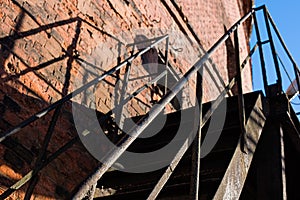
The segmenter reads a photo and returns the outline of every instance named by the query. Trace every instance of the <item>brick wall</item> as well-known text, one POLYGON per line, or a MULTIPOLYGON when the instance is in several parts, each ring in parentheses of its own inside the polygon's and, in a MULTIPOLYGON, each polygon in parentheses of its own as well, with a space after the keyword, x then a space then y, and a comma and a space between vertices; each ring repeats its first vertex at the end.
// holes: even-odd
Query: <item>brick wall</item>
MULTIPOLYGON (((138 35, 148 38, 157 37, 166 34, 170 35, 169 61, 180 78, 204 51, 209 49, 227 29, 251 8, 252 4, 250 0, 239 1, 235 0, 223 1, 213 0, 209 1, 201 0, 154 0, 150 1, 88 0, 63 0, 59 1, 31 0, 0 0, 0 85, 0 126, 1 132, 8 129, 88 82, 116 65, 133 52, 137 52, 138 45, 133 48, 127 45, 135 42, 138 35)), ((39 199, 40 195, 51 198, 66 198, 74 189, 93 169, 97 163, 79 141, 73 146, 41 171, 34 193, 39 199)), ((0 191, 18 180, 33 168, 41 147, 51 119, 52 114, 33 123, 13 136, 4 144, 0 145, 1 158, 0 163, 0 191), (28 152, 23 154, 19 152, 28 152)), ((96 108, 99 115, 104 115, 119 104, 124 82, 125 72, 124 67, 119 73, 106 78, 104 82, 98 84, 87 92, 72 100, 85 108, 96 108)), ((212 84, 208 71, 214 64, 225 82, 234 75, 235 71, 232 61, 234 45, 231 37, 212 57, 204 73, 204 94, 205 102, 214 99, 218 94, 218 88, 212 84)), ((47 156, 52 154, 77 134, 72 120, 71 102, 63 107, 53 136, 47 151, 47 156)), ((140 57, 132 62, 126 93, 132 92, 146 82, 150 77, 140 78, 150 74, 140 57)), ((134 99, 128 102, 123 110, 126 117, 144 114, 149 110, 151 97, 150 89, 144 91, 134 99)), ((248 44, 251 24, 247 23, 244 27, 239 29, 241 58, 245 58, 249 50, 248 44)), ((191 80, 179 97, 182 101, 182 107, 188 107, 194 104, 194 97, 195 81, 191 80)), ((248 64, 243 72, 246 92, 251 90, 251 69, 248 64)), ((14 193, 13 199, 23 195, 27 184, 18 192, 14 193)), ((155 48, 164 52, 165 46, 164 42, 155 48)), ((169 105, 168 111, 172 111, 173 107, 169 105)), ((115 118, 118 112, 110 116, 115 118)), ((218 86, 223 84, 218 80, 218 86)))

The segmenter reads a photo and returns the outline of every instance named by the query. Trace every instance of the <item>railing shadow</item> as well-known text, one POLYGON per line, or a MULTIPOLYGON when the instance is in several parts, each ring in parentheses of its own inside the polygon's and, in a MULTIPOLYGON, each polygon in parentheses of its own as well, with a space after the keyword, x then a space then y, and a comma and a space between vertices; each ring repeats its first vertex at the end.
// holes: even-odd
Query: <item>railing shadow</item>
MULTIPOLYGON (((1 173, 0 177, 1 187, 1 194, 4 187, 10 187, 30 173, 40 173, 38 183, 42 182, 45 184, 37 184, 35 188, 35 195, 40 195, 45 197, 63 199, 68 199, 71 192, 88 174, 92 172, 98 161, 91 156, 79 140, 72 116, 71 101, 62 106, 62 111, 58 119, 58 123, 55 129, 44 161, 41 165, 41 171, 35 172, 32 168, 41 150, 41 144, 45 135, 44 131, 47 127, 48 123, 51 119, 53 114, 50 114, 42 120, 35 122, 33 126, 29 126, 26 128, 15 137, 10 137, 1 143, 1 149, 0 153, 1 157, 0 163, 1 173), (74 162, 79 159, 85 163, 83 166, 78 162, 74 162), (45 187, 46 184, 50 188, 45 187), (5 171, 2 169, 8 169, 5 171)), ((15 123, 19 123, 28 111, 28 102, 32 104, 30 107, 30 111, 39 110, 44 107, 48 106, 48 102, 43 102, 33 97, 22 94, 10 86, 6 85, 7 90, 11 90, 9 97, 1 90, 0 95, 0 103, 3 105, 0 120, 0 129, 8 129, 13 127, 15 123), (17 105, 19 108, 18 112, 13 111, 17 105), (12 99, 8 105, 8 98, 12 99)), ((101 128, 105 131, 110 131, 113 126, 112 118, 106 118, 106 120, 99 121, 101 128)), ((19 189, 14 195, 16 196, 25 194, 26 186, 19 189)), ((104 114, 98 111, 94 111, 99 119, 103 119, 104 114)), ((90 109, 73 102, 72 103, 83 110, 88 110, 90 109)), ((88 123, 88 116, 82 116, 88 123)), ((10 189, 6 192, 14 192, 14 190, 10 189)))
MULTIPOLYGON (((79 57, 77 49, 77 44, 81 33, 80 30, 83 23, 104 35, 114 40, 121 45, 124 45, 119 39, 93 25, 89 22, 79 17, 67 19, 44 25, 39 23, 37 19, 16 0, 12 0, 12 3, 18 6, 21 10, 14 28, 10 35, 5 36, 0 39, 1 48, 0 49, 1 54, 0 57, 0 64, 1 68, 0 72, 1 76, 1 82, 6 83, 10 81, 13 81, 19 84, 29 92, 38 98, 41 97, 29 87, 18 79, 32 72, 39 79, 53 90, 54 90, 56 94, 62 96, 66 95, 69 91, 72 63, 76 61, 77 64, 81 65, 85 60, 79 57), (61 49, 61 52, 56 52, 62 54, 62 55, 46 61, 46 62, 33 66, 27 63, 23 57, 14 50, 17 41, 22 39, 42 33, 44 31, 48 39, 53 38, 61 49), (60 62, 64 61, 67 57, 68 60, 65 62, 67 63, 63 86, 62 90, 57 90, 57 87, 46 77, 38 72, 41 70, 60 62), (76 23, 75 34, 70 45, 66 48, 63 47, 51 32, 51 29, 67 25, 73 24, 76 23), (28 17, 36 23, 39 27, 24 31, 20 31, 25 16, 28 17), (8 60, 11 55, 26 67, 26 69, 20 69, 8 60)), ((105 71, 98 67, 97 70, 105 71)), ((91 73, 89 70, 87 73, 91 73)), ((120 59, 119 57, 115 59, 120 59)))
MULTIPOLYGON (((84 23, 105 35, 113 39, 118 43, 122 45, 121 41, 109 34, 86 21, 78 17, 60 21, 45 25, 40 24, 32 14, 16 1, 12 0, 13 3, 18 6, 21 10, 15 25, 10 35, 0 38, 0 42, 1 46, 0 51, 0 68, 1 77, 0 82, 3 87, 3 92, 10 94, 13 98, 19 100, 22 98, 20 108, 27 107, 23 102, 38 102, 38 107, 34 110, 36 106, 32 105, 30 110, 34 112, 48 106, 50 102, 40 101, 35 98, 42 99, 40 95, 19 79, 21 77, 31 73, 55 91, 60 96, 68 95, 70 88, 71 71, 74 62, 80 62, 76 54, 78 41, 81 33, 81 26, 84 23), (56 38, 48 31, 54 28, 71 24, 76 23, 76 29, 71 43, 66 49, 57 43, 61 48, 62 55, 49 60, 36 66, 32 66, 25 61, 20 54, 15 51, 17 41, 32 36, 45 32, 48 38, 56 38), (67 63, 63 86, 61 90, 57 89, 47 78, 41 75, 38 71, 60 62, 66 60, 67 63), (25 16, 30 18, 40 27, 25 31, 20 31, 25 16), (31 95, 27 96, 14 89, 8 85, 12 82, 16 83, 26 89, 31 95), (8 61, 11 55, 27 68, 22 70, 8 61), (10 68, 5 71, 5 67, 10 68), (33 94, 36 98, 31 97, 33 94)), ((53 160, 61 154, 76 151, 76 157, 81 155, 81 159, 88 161, 83 174, 80 175, 79 179, 68 185, 62 185, 58 180, 56 188, 52 191, 46 191, 49 189, 37 185, 37 194, 43 195, 55 198, 69 198, 69 192, 85 178, 84 173, 88 174, 96 165, 97 161, 94 160, 80 143, 73 140, 78 141, 75 129, 72 124, 70 103, 62 107, 63 111, 58 119, 59 124, 54 131, 61 134, 54 134, 53 139, 57 143, 51 146, 51 150, 47 150, 46 154, 51 154, 47 159, 53 160), (55 146, 57 150, 52 151, 55 146), (66 149, 65 145, 70 147, 66 149), (68 126, 64 126, 67 122, 68 126), (67 127, 71 128, 68 131, 67 127), (61 148, 65 149, 62 152, 61 148)), ((21 137, 10 137, 2 143, 7 149, 1 152, 3 160, 0 164, 2 167, 8 163, 3 163, 4 160, 8 162, 15 172, 23 176, 31 169, 33 163, 34 157, 38 157, 40 147, 34 147, 35 141, 32 147, 24 146, 22 141, 17 141, 22 139, 27 140, 23 135, 32 132, 31 136, 36 140, 43 138, 45 133, 38 133, 34 127, 39 126, 44 131, 48 125, 45 123, 51 121, 51 114, 44 119, 27 128, 22 132, 21 137)), ((4 104, 1 120, 1 129, 9 129, 22 118, 26 118, 28 114, 22 108, 20 112, 15 113, 18 117, 14 119, 5 118, 7 114, 11 115, 12 111, 4 104)), ((64 170, 68 177, 75 176, 71 174, 71 169, 80 169, 66 161, 64 170)), ((100 124, 104 129, 108 129, 112 123, 108 117, 100 124)), ((1 183, 5 183, 8 188, 16 181, 1 177, 1 183)), ((60 161, 54 161, 54 163, 61 162, 61 160, 69 160, 68 156, 73 157, 71 154, 65 155, 60 156, 60 161)), ((49 167, 46 163, 41 163, 48 169, 57 165, 53 164, 49 167)), ((97 111, 97 117, 101 118, 104 114, 97 111)), ((32 170, 33 173, 39 173, 39 171, 32 170)), ((33 189, 38 180, 31 179, 35 181, 33 189)), ((43 177, 38 181, 45 181, 43 177)), ((104 74, 107 71, 102 70, 104 74)), ((13 192, 9 189, 8 192, 13 192)))

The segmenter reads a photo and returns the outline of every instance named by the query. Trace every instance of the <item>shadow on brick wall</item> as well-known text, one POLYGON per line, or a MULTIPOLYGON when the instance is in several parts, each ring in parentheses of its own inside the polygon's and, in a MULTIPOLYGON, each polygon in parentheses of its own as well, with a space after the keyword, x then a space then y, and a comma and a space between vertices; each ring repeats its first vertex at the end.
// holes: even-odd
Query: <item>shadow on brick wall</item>
MULTIPOLYGON (((13 3, 18 6, 21 10, 14 27, 8 36, 0 38, 1 47, 0 48, 0 62, 1 70, 0 68, 1 80, 3 82, 14 81, 26 88, 32 95, 39 97, 40 95, 29 86, 24 84, 23 82, 18 79, 22 76, 25 76, 32 73, 46 85, 50 87, 57 94, 53 96, 63 96, 67 94, 69 90, 71 72, 73 63, 75 62, 79 65, 86 60, 81 59, 77 50, 78 39, 81 33, 81 25, 84 23, 102 34, 115 40, 119 43, 121 43, 117 38, 96 27, 85 20, 78 17, 67 19, 44 25, 41 25, 38 21, 32 14, 16 1, 12 0, 13 3), (57 54, 62 54, 62 55, 38 64, 34 66, 29 64, 28 57, 31 54, 23 56, 16 52, 15 48, 23 47, 27 51, 26 47, 30 45, 22 42, 27 38, 40 34, 42 33, 46 34, 48 39, 54 38, 61 48, 57 50, 57 54), (65 60, 67 59, 65 68, 63 88, 58 90, 55 84, 52 83, 47 76, 41 74, 39 71, 65 60), (51 30, 54 28, 72 24, 76 22, 75 34, 70 45, 65 49, 53 35, 52 37, 51 30), (25 31, 20 31, 25 15, 35 22, 39 27, 25 31), (19 47, 15 44, 20 41, 19 47), (20 69, 19 63, 24 69, 20 69), (13 61, 17 60, 17 62, 13 61)), ((106 72, 98 67, 97 69, 106 72)), ((119 62, 120 57, 117 58, 119 62)))
MULTIPOLYGON (((21 9, 14 27, 8 36, 0 38, 0 68, 1 78, 0 83, 1 87, 0 112, 1 110, 0 128, 2 132, 13 127, 37 112, 48 106, 53 101, 46 102, 38 91, 33 89, 35 87, 34 82, 29 84, 22 77, 28 76, 27 81, 37 78, 47 86, 45 93, 51 88, 57 94, 57 98, 67 95, 69 91, 71 72, 74 62, 78 62, 77 44, 81 30, 82 23, 86 23, 98 31, 107 36, 116 39, 116 38, 92 25, 88 22, 78 17, 60 21, 45 25, 41 25, 30 12, 25 9, 16 0, 11 1, 21 9), (36 65, 32 65, 16 49, 20 47, 18 42, 22 41, 27 38, 41 33, 45 33, 49 39, 53 37, 50 30, 54 28, 70 24, 76 23, 76 29, 71 44, 65 49, 60 45, 62 55, 36 65), (47 68, 66 59, 63 88, 59 89, 44 76, 39 71, 47 68), (25 16, 31 18, 39 27, 25 31, 21 31, 25 16)), ((70 193, 96 166, 98 162, 88 153, 78 139, 77 133, 73 123, 71 102, 68 102, 50 114, 26 127, 19 132, 3 141, 0 146, 0 175, 1 191, 3 187, 9 187, 30 172, 36 174, 29 184, 29 187, 25 186, 12 195, 15 197, 24 198, 25 192, 36 195, 61 199, 69 198, 70 193), (54 124, 54 131, 50 135, 51 140, 47 141, 47 136, 50 128, 49 123, 54 120, 53 116, 57 114, 57 118, 54 124)), ((112 127, 111 117, 97 111, 97 116, 102 119, 101 124, 102 128, 106 130, 112 127)), ((14 189, 8 189, 8 193, 14 192, 14 189)))
MULTIPOLYGON (((35 182, 31 181, 16 191, 8 189, 8 193, 13 193, 10 197, 18 197, 23 199, 27 190, 31 189, 36 198, 49 197, 59 199, 67 199, 74 188, 90 174, 99 162, 93 158, 84 147, 78 138, 77 132, 73 120, 71 103, 67 102, 61 108, 56 125, 52 136, 42 160, 38 165, 36 164, 39 156, 43 148, 43 144, 45 141, 47 130, 54 114, 54 111, 40 119, 3 141, 0 146, 0 177, 1 191, 5 188, 11 186, 30 173, 35 174, 34 178, 35 182)), ((0 126, 1 131, 8 130, 21 122, 29 116, 37 111, 47 107, 48 103, 20 93, 7 85, 1 85, 6 87, 0 90, 0 105, 1 109, 0 126)), ((102 128, 105 130, 109 128, 111 122, 109 118, 104 122, 102 119, 102 128)), ((97 117, 102 118, 105 114, 97 112, 97 117)), ((82 107, 81 109, 89 109, 78 105, 82 107)))
MULTIPOLYGON (((21 9, 14 27, 9 35, 0 38, 0 73, 1 77, 0 82, 0 125, 1 133, 17 125, 35 113, 45 108, 57 100, 71 92, 70 88, 72 69, 75 64, 85 63, 105 73, 105 71, 80 57, 77 47, 80 38, 82 25, 86 24, 102 34, 115 40, 118 44, 118 52, 117 63, 121 63, 121 42, 116 38, 79 17, 64 20, 44 25, 40 24, 32 14, 16 1, 11 1, 21 9), (35 44, 28 48, 29 43, 27 39, 34 36, 46 35, 47 40, 53 39, 52 29, 71 24, 75 24, 75 33, 68 37, 72 37, 71 44, 64 48, 60 44, 54 53, 61 54, 40 63, 40 57, 30 60, 33 55, 28 49, 35 50, 38 55, 46 46, 39 49, 35 44), (61 74, 62 87, 60 87, 41 72, 43 70, 49 74, 56 76, 50 67, 63 61, 67 62, 61 74), (38 26, 25 31, 21 31, 26 15, 38 26), (43 89, 38 89, 41 85, 46 87, 43 89), (20 54, 20 47, 22 52, 27 54, 20 54), (47 99, 44 95, 52 97, 47 99), (40 80, 35 82, 32 80, 40 80)), ((90 109, 75 102, 67 102, 48 115, 34 122, 0 144, 0 188, 9 187, 26 175, 33 172, 34 178, 16 192, 12 189, 8 189, 6 193, 13 193, 21 198, 29 198, 31 194, 60 199, 68 199, 75 187, 91 173, 98 163, 87 151, 79 141, 72 114, 72 103, 84 109, 90 109)), ((110 111, 106 113, 96 111, 101 128, 106 132, 115 133, 117 128, 110 111)), ((110 141, 117 142, 122 135, 108 134, 110 141)), ((88 82, 87 73, 93 73, 88 71, 83 76, 83 82, 88 82)), ((109 86, 115 87, 115 82, 104 80, 109 86)), ((120 78, 118 74, 112 76, 116 82, 120 78)))
MULTIPOLYGON (((236 75, 236 61, 235 48, 232 40, 231 37, 227 37, 229 38, 225 41, 226 52, 227 56, 227 66, 228 76, 228 80, 232 80, 236 75)), ((231 90, 234 95, 237 95, 238 93, 238 89, 236 83, 231 90)), ((224 26, 224 33, 228 32, 227 31, 227 29, 225 25, 224 26)))

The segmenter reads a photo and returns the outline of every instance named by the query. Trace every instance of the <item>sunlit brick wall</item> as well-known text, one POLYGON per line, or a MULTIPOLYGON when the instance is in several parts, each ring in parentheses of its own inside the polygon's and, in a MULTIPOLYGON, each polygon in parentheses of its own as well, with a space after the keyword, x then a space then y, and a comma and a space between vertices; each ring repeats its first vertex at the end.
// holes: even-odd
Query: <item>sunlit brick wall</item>
MULTIPOLYGON (((0 0, 0 115, 0 130, 4 131, 16 125, 29 116, 61 98, 101 74, 115 66, 129 55, 133 48, 127 45, 133 43, 139 34, 149 38, 170 34, 169 61, 180 78, 205 51, 209 49, 227 29, 251 8, 252 4, 250 0, 209 1, 201 0, 154 0, 150 1, 124 0, 55 0, 51 1, 41 0, 0 0)), ((78 141, 75 145, 42 170, 34 193, 40 200, 40 195, 55 199, 67 198, 81 181, 93 170, 97 162, 78 141)), ((12 136, 10 140, 0 145, 0 189, 8 187, 27 173, 33 168, 51 119, 50 115, 33 123, 28 127, 12 136)), ((92 95, 83 94, 73 100, 76 104, 80 103, 85 109, 94 108, 101 114, 105 114, 118 105, 123 94, 119 91, 123 84, 125 71, 123 68, 119 74, 107 77, 104 82, 97 85, 88 92, 92 95)), ((77 134, 73 124, 71 103, 67 103, 63 108, 52 139, 47 150, 48 156, 77 134)), ((215 65, 226 84, 235 73, 233 37, 212 56, 210 63, 206 66, 215 65)), ((149 110, 151 97, 150 91, 146 90, 125 106, 124 112, 126 117, 144 114, 149 110)), ((137 58, 132 64, 126 93, 131 93, 150 78, 140 78, 148 75, 141 58, 137 58)), ((195 80, 191 80, 179 97, 182 101, 182 108, 194 105, 195 80)), ((247 24, 239 29, 241 59, 246 56, 249 51, 248 43, 249 39, 251 24, 247 24)), ((218 94, 217 87, 211 84, 211 80, 208 74, 204 71, 204 101, 213 100, 218 94)), ((245 91, 251 91, 251 69, 249 64, 243 72, 245 91)), ((13 199, 25 193, 27 184, 20 191, 14 194, 13 199)), ((155 48, 165 52, 164 42, 155 48)))

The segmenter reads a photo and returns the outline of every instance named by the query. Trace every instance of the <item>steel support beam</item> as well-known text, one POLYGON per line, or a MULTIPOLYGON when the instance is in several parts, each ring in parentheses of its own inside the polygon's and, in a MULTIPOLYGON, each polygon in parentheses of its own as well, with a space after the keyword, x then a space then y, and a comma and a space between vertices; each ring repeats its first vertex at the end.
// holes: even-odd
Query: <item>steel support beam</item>
POLYGON ((276 55, 277 55, 274 42, 273 39, 271 30, 269 20, 267 13, 267 10, 265 6, 263 7, 263 11, 265 19, 265 23, 269 39, 270 43, 271 51, 272 51, 272 55, 275 67, 275 69, 277 76, 278 92, 280 93, 282 90, 282 80, 280 70, 279 63, 276 55))
POLYGON ((199 108, 199 112, 198 114, 195 108, 195 112, 194 131, 198 131, 192 145, 192 163, 191 176, 190 195, 190 199, 193 200, 198 200, 199 198, 200 172, 200 168, 201 148, 201 137, 202 111, 202 99, 203 93, 202 89, 203 83, 202 77, 203 73, 197 73, 197 77, 196 94, 196 101, 194 101, 198 104, 199 108))
POLYGON ((238 95, 238 100, 239 114, 239 118, 241 130, 241 147, 243 152, 246 152, 245 145, 247 146, 246 132, 245 127, 245 113, 244 98, 243 94, 242 77, 242 67, 240 63, 240 54, 238 32, 238 28, 234 33, 235 54, 236 64, 237 81, 238 95))
POLYGON ((257 19, 256 12, 253 15, 255 30, 256 34, 257 42, 259 49, 260 60, 262 73, 263 83, 266 96, 269 96, 268 85, 267 75, 265 62, 263 50, 262 44, 263 44, 261 40, 260 32, 257 19))
POLYGON ((283 138, 282 127, 280 119, 276 117, 269 118, 265 129, 257 149, 257 160, 255 165, 257 168, 257 200, 279 200, 286 199, 286 190, 284 160, 284 145, 283 138))
POLYGON ((262 111, 262 101, 261 96, 256 101, 255 105, 251 112, 249 117, 247 120, 245 128, 246 132, 246 136, 249 143, 247 147, 247 154, 243 153, 241 149, 241 138, 240 138, 232 158, 229 165, 213 199, 215 200, 224 199, 238 199, 241 193, 249 170, 255 150, 265 123, 266 119, 262 111))

